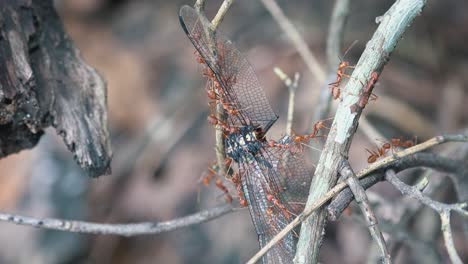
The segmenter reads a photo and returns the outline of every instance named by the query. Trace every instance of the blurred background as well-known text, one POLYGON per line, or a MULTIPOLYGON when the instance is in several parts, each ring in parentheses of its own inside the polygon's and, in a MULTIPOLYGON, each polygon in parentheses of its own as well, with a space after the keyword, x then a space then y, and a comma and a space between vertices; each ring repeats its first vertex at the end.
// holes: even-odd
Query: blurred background
MULTIPOLYGON (((30 215, 113 223, 145 221, 166 221, 225 203, 223 193, 215 187, 205 187, 199 182, 214 159, 214 128, 207 123, 208 108, 201 68, 195 60, 194 49, 181 28, 178 19, 178 9, 185 4, 192 5, 194 1, 126 0, 57 0, 56 5, 68 32, 89 64, 96 68, 107 81, 110 130, 113 150, 112 175, 90 180, 78 167, 70 154, 51 129, 36 148, 0 160, 0 206, 3 211, 30 215)), ((365 109, 364 113, 385 137, 416 138, 420 141, 442 133, 455 132, 468 128, 468 49, 465 42, 468 37, 468 1, 446 1, 430 1, 424 11, 404 35, 374 90, 380 98, 365 109)), ((129 238, 75 234, 29 228, 0 222, 0 263, 242 263, 259 249, 248 210, 240 210, 210 222, 160 235, 129 238)), ((259 1, 237 0, 221 25, 221 31, 236 43, 254 67, 273 107, 280 117, 268 136, 277 139, 285 133, 288 90, 273 72, 273 67, 280 67, 291 76, 296 72, 301 73, 293 128, 298 134, 310 131, 313 113, 322 84, 317 83, 292 45, 259 1)), ((390 241, 398 243, 396 263, 448 263, 437 216, 426 210, 417 210, 405 227, 409 233, 407 237, 390 236, 390 241)), ((373 256, 369 256, 371 242, 366 226, 359 219, 359 210, 354 210, 354 215, 341 217, 339 221, 329 224, 321 255, 323 263, 372 263, 373 256)), ((325 44, 333 1, 321 0, 277 1, 308 43, 310 48, 325 67, 325 44)), ((355 39, 359 41, 346 56, 346 60, 354 64, 376 28, 375 18, 383 14, 395 1, 356 0, 351 2, 350 16, 345 31, 344 51, 355 39)), ((378 206, 377 216, 392 227, 402 219, 397 204, 410 202, 399 195, 390 185, 381 183, 373 187, 369 195, 373 201, 392 200, 390 204, 378 206)), ((366 148, 374 148, 379 139, 370 140, 358 131, 353 141, 349 159, 357 171, 367 165, 366 148)), ((457 249, 464 260, 468 261, 468 240, 462 234, 462 220, 454 216, 452 221, 457 249)), ((455 201, 454 187, 442 174, 433 196, 442 201, 455 201)), ((213 16, 222 0, 207 0, 207 15, 213 16)), ((404 176, 411 181, 424 170, 414 170, 404 176)), ((387 233, 402 231, 389 228, 387 233)))

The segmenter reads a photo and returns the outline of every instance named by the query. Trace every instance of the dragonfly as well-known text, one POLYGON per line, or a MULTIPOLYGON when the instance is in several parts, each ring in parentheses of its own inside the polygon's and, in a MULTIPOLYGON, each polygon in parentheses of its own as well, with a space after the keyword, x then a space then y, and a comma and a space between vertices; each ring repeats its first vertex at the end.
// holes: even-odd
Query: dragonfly
MULTIPOLYGON (((236 163, 241 186, 258 238, 261 248, 267 243, 303 210, 310 185, 311 174, 307 167, 301 154, 291 150, 288 146, 293 143, 290 137, 285 136, 272 145, 266 138, 266 133, 276 121, 278 117, 272 109, 258 78, 249 62, 235 46, 232 42, 217 31, 214 35, 210 36, 201 15, 193 7, 183 6, 179 12, 179 19, 183 29, 195 48, 198 62, 204 66, 203 74, 208 78, 207 92, 213 112, 213 105, 222 105, 226 113, 227 117, 224 124, 220 119, 213 122, 221 125, 223 130, 227 157, 236 163)), ((297 241, 297 232, 291 232, 274 246, 262 259, 262 263, 292 263, 297 241)))

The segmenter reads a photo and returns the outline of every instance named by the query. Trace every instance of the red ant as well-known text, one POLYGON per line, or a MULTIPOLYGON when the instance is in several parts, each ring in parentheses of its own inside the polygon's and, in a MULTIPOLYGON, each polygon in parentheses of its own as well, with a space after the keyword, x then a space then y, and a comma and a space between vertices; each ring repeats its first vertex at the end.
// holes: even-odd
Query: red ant
MULTIPOLYGON (((217 172, 212 168, 216 166, 215 164, 210 167, 208 167, 208 173, 206 176, 202 177, 201 181, 205 186, 209 186, 212 181, 214 177, 218 177, 218 176, 217 172)), ((221 179, 217 178, 215 182, 215 186, 221 190, 222 190, 226 197, 226 199, 228 203, 232 203, 233 199, 228 189, 224 184, 221 179)), ((230 166, 230 160, 226 160, 225 164, 230 166)))
POLYGON ((227 188, 220 179, 217 179, 215 183, 215 185, 225 193, 227 202, 230 203, 232 203, 233 199, 229 192, 229 190, 227 188))
POLYGON ((242 186, 240 176, 239 172, 238 174, 237 172, 231 179, 231 180, 235 185, 238 193, 240 205, 243 207, 249 206, 248 205, 247 199, 246 201, 242 188, 242 186))
POLYGON ((382 147, 377 147, 377 151, 371 151, 367 149, 366 148, 367 152, 371 155, 368 158, 368 163, 372 163, 376 161, 379 158, 385 155, 390 149, 393 151, 393 149, 400 147, 405 148, 411 147, 415 145, 415 141, 409 140, 404 141, 400 138, 391 138, 391 143, 387 142, 385 142, 380 146, 382 147))
POLYGON ((289 220, 291 218, 291 214, 283 204, 273 195, 267 192, 267 200, 273 204, 273 205, 278 207, 284 213, 285 217, 289 220))
POLYGON ((272 225, 274 221, 273 216, 274 218, 274 212, 272 208, 268 207, 266 210, 266 214, 268 218, 268 222, 267 223, 271 225, 271 223, 272 225))
POLYGON ((363 91, 362 95, 358 103, 359 107, 364 108, 367 104, 370 97, 370 100, 377 100, 378 96, 372 93, 372 90, 377 82, 379 77, 379 74, 376 72, 372 72, 371 74, 371 78, 367 84, 367 85, 363 91))
POLYGON ((400 138, 391 138, 392 146, 396 148, 397 147, 408 148, 414 146, 416 143, 416 138, 413 140, 408 140, 404 141, 400 138))
POLYGON ((304 149, 303 148, 302 146, 304 142, 307 142, 314 138, 321 137, 323 136, 318 136, 319 131, 322 129, 329 129, 329 127, 325 126, 325 121, 330 119, 325 119, 319 121, 314 124, 312 133, 307 135, 296 135, 292 136, 292 143, 294 144, 284 144, 278 143, 274 140, 270 140, 268 144, 270 148, 271 147, 277 147, 283 149, 289 149, 292 153, 300 152, 304 149))
POLYGON ((320 120, 314 124, 313 128, 313 132, 311 134, 299 136, 296 135, 293 139, 294 144, 295 143, 298 143, 307 142, 314 138, 320 137, 318 135, 318 134, 320 130, 325 129, 329 129, 329 127, 325 126, 325 121, 329 120, 331 118, 327 118, 329 119, 320 120))
POLYGON ((207 119, 210 124, 214 126, 220 126, 225 132, 229 134, 236 133, 238 130, 238 128, 234 127, 230 127, 229 125, 224 122, 222 122, 218 119, 212 114, 208 116, 207 119))
POLYGON ((368 149, 365 150, 371 155, 368 158, 368 163, 373 163, 377 161, 377 159, 384 156, 388 150, 382 147, 383 148, 377 148, 377 151, 372 151, 368 149))
MULTIPOLYGON (((332 96, 334 100, 340 98, 341 92, 341 88, 339 87, 343 78, 346 77, 346 78, 350 78, 351 76, 345 73, 345 70, 349 68, 355 68, 355 66, 350 66, 349 62, 347 61, 343 61, 343 60, 340 56, 340 63, 338 67, 337 73, 337 77, 335 82, 329 84, 331 89, 332 96)), ((358 41, 354 41, 344 53, 343 58, 345 57, 347 53, 357 42, 358 41)))

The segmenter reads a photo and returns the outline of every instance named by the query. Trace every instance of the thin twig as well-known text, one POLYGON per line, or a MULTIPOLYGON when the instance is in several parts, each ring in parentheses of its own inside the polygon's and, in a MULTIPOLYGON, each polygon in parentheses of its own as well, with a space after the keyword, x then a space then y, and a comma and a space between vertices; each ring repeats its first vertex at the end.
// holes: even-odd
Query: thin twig
POLYGON ((8 222, 16 224, 48 229, 71 232, 95 234, 130 236, 157 234, 167 232, 212 220, 234 211, 234 208, 230 205, 225 205, 196 213, 191 215, 163 222, 149 222, 122 224, 105 224, 89 222, 47 218, 42 219, 5 213, 0 213, 0 221, 8 222))
POLYGON ((343 42, 344 34, 344 30, 349 13, 350 5, 350 0, 336 0, 332 12, 328 31, 326 51, 328 68, 328 73, 333 73, 333 77, 335 77, 337 68, 340 62, 340 57, 344 54, 341 54, 341 47, 343 42))
MULTIPOLYGON (((468 177, 468 171, 464 165, 464 160, 453 160, 437 154, 429 153, 417 153, 400 159, 393 164, 389 164, 386 168, 391 168, 397 172, 399 172, 410 168, 423 167, 431 168, 439 171, 449 173, 458 177, 468 177)), ((333 198, 332 202, 327 207, 328 219, 332 221, 336 221, 343 211, 352 201, 354 197, 349 188, 346 188, 333 198)), ((360 181, 360 185, 365 189, 369 188, 379 182, 384 180, 383 171, 385 168, 374 172, 370 176, 365 178, 360 181)), ((410 214, 410 212, 405 213, 405 220, 406 216, 410 214)), ((400 222, 406 222, 404 219, 400 222)), ((427 177, 423 177, 427 181, 427 177)), ((410 211, 415 211, 418 209, 415 209, 410 211)))
POLYGON ((203 12, 205 7, 205 0, 197 0, 195 4, 194 3, 194 8, 199 12, 203 12))
POLYGON ((344 178, 354 195, 355 199, 358 204, 365 219, 371 235, 377 244, 380 251, 381 258, 383 263, 391 263, 391 257, 388 251, 384 238, 380 229, 378 223, 377 219, 370 205, 366 194, 364 188, 360 185, 359 181, 347 160, 343 160, 343 166, 340 171, 340 175, 344 178))
POLYGON ((289 136, 293 135, 292 134, 292 126, 294 117, 295 97, 296 92, 298 85, 300 75, 297 71, 294 76, 294 81, 279 68, 275 66, 274 70, 275 74, 281 79, 288 88, 289 93, 288 110, 287 118, 286 133, 289 136))
MULTIPOLYGON (((348 186, 346 182, 341 182, 337 184, 325 194, 320 197, 312 206, 308 207, 292 221, 274 237, 247 262, 249 264, 253 264, 260 260, 261 257, 292 230, 308 217, 316 210, 321 207, 330 200, 342 190, 348 186)), ((392 165, 396 160, 437 145, 448 142, 468 142, 468 135, 447 135, 445 136, 439 136, 407 149, 396 153, 394 155, 381 160, 374 163, 357 174, 357 177, 360 179, 370 175, 374 172, 388 166, 392 165)))
POLYGON ((325 73, 323 69, 318 62, 318 61, 308 47, 307 43, 306 43, 297 30, 291 22, 285 15, 281 9, 275 1, 276 0, 261 0, 263 4, 282 29, 286 34, 289 39, 296 48, 301 56, 304 60, 307 66, 310 71, 315 77, 319 83, 323 83, 325 80, 325 73))
POLYGON ((211 23, 212 25, 212 30, 215 31, 224 18, 224 17, 231 6, 233 4, 234 0, 224 0, 216 15, 213 19, 211 23))
MULTIPOLYGON (((198 0, 195 4, 195 8, 200 13, 201 22, 204 26, 206 31, 207 37, 209 41, 208 46, 213 54, 217 54, 217 50, 215 43, 215 31, 222 21, 224 17, 227 13, 232 4, 233 4, 234 0, 224 0, 212 22, 210 23, 206 17, 203 11, 205 4, 203 0, 198 0)), ((215 136, 216 144, 215 148, 217 163, 218 172, 222 175, 227 175, 228 172, 225 164, 226 156, 225 147, 225 143, 223 131, 221 127, 217 127, 215 131, 215 136)), ((227 116, 225 110, 219 102, 216 107, 216 111, 215 115, 218 120, 223 123, 227 121, 227 116)))
MULTIPOLYGON (((417 237, 408 230, 407 231, 406 225, 397 224, 384 220, 380 221, 380 226, 383 232, 390 234, 394 244, 395 240, 401 241, 411 248, 413 253, 428 255, 426 256, 435 262, 432 263, 443 263, 434 241, 426 241, 417 237)), ((390 251, 394 259, 397 259, 397 252, 390 251)))
POLYGON ((447 204, 432 200, 430 197, 426 196, 418 189, 412 186, 410 186, 399 180, 394 170, 388 170, 386 173, 386 180, 390 183, 404 195, 415 199, 429 207, 438 213, 439 213, 442 222, 441 227, 447 250, 452 263, 462 263, 461 259, 456 251, 453 240, 450 225, 450 217, 451 211, 455 211, 464 217, 468 219, 468 202, 459 203, 453 204, 447 204))
POLYGON ((318 101, 313 114, 314 115, 312 120, 314 123, 327 117, 328 117, 331 109, 332 97, 328 83, 332 83, 336 77, 336 70, 340 62, 339 59, 341 55, 341 48, 343 40, 345 26, 349 12, 349 4, 350 0, 336 0, 333 9, 329 26, 326 50, 328 70, 328 77, 326 83, 321 83, 322 87, 318 101))
POLYGON ((441 227, 442 233, 444 238, 445 246, 447 249, 450 258, 453 264, 461 264, 463 263, 461 259, 456 250, 453 239, 452 234, 450 223, 450 211, 446 210, 447 211, 443 211, 440 215, 441 221, 441 227))

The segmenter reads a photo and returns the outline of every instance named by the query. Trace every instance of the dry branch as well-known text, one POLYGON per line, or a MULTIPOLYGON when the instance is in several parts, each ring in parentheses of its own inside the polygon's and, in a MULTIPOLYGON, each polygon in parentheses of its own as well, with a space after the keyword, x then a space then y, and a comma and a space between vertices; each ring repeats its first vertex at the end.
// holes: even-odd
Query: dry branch
POLYGON ((99 234, 110 235, 131 236, 157 234, 164 232, 167 232, 212 220, 234 211, 233 207, 229 205, 225 205, 183 217, 163 222, 151 222, 120 224, 105 224, 89 222, 47 218, 42 219, 4 213, 0 213, 0 221, 9 222, 15 224, 55 230, 79 233, 99 234))
MULTIPOLYGON (((381 160, 374 163, 357 174, 358 179, 362 179, 383 168, 390 168, 397 160, 432 147, 436 145, 448 142, 468 142, 468 135, 446 135, 444 136, 439 136, 407 149, 396 153, 392 156, 381 160)), ((308 207, 292 221, 269 242, 254 255, 247 263, 252 264, 256 263, 268 250, 290 232, 303 221, 318 209, 320 208, 329 201, 341 191, 348 186, 344 181, 337 184, 325 194, 318 199, 312 206, 308 207)))
POLYGON ((309 70, 315 77, 319 83, 323 83, 325 79, 325 73, 315 57, 308 47, 306 43, 292 23, 285 15, 281 9, 275 1, 276 0, 261 0, 263 4, 271 14, 278 24, 288 37, 288 38, 296 48, 305 62, 309 70))
MULTIPOLYGON (((199 13, 201 19, 201 23, 203 24, 207 34, 207 38, 210 42, 208 46, 213 54, 217 54, 215 42, 215 33, 218 27, 224 18, 234 1, 235 0, 224 0, 213 20, 210 22, 207 18, 204 12, 205 0, 197 0, 194 6, 199 13)), ((216 144, 215 148, 218 172, 222 175, 227 175, 228 172, 224 162, 226 158, 225 149, 225 144, 223 131, 221 127, 217 127, 215 131, 215 136, 216 144)), ((215 116, 220 122, 224 122, 228 119, 225 111, 221 104, 217 104, 215 116)))
POLYGON ((313 122, 327 118, 330 112, 332 103, 332 95, 328 83, 334 82, 336 75, 336 71, 340 62, 341 50, 344 34, 344 30, 349 12, 349 6, 350 0, 336 0, 333 9, 329 26, 328 33, 326 50, 327 60, 327 66, 328 66, 326 83, 321 83, 322 88, 321 89, 319 98, 313 114, 313 122))
POLYGON ((340 169, 340 173, 343 178, 347 183, 353 194, 358 204, 365 219, 371 235, 377 244, 380 251, 382 263, 388 264, 391 263, 391 258, 386 245, 384 238, 380 229, 378 223, 376 216, 371 207, 368 199, 364 189, 360 184, 359 181, 347 160, 344 160, 342 168, 340 169))
POLYGON ((440 215, 441 221, 441 228, 448 253, 452 263, 460 264, 462 263, 461 259, 456 251, 454 244, 451 230, 450 225, 450 216, 452 211, 456 212, 463 216, 464 218, 468 219, 468 202, 465 202, 453 204, 447 204, 432 200, 430 197, 426 196, 417 188, 413 186, 410 186, 399 180, 394 170, 387 170, 385 179, 390 183, 404 195, 415 199, 429 207, 435 211, 440 215))
MULTIPOLYGON (((464 177, 468 177, 468 170, 465 166, 463 160, 453 160, 436 154, 428 153, 417 153, 400 159, 386 168, 391 168, 397 172, 416 167, 425 167, 434 169, 443 172, 451 173, 457 177, 463 178, 464 177)), ((332 202, 327 207, 328 215, 328 219, 333 221, 337 220, 343 211, 347 208, 354 198, 353 194, 349 188, 346 188, 333 198, 332 202)), ((377 183, 384 180, 384 175, 385 167, 376 171, 366 178, 360 180, 360 184, 364 189, 368 189, 377 183)))

